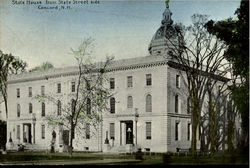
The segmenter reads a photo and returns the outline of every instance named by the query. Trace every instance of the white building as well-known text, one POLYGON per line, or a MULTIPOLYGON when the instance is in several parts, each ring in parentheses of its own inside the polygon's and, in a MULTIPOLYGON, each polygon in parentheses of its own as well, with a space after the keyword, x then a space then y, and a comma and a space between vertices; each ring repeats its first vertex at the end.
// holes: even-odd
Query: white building
MULTIPOLYGON (((140 147, 143 151, 164 152, 169 151, 176 152, 176 148, 190 148, 191 142, 191 119, 187 104, 188 95, 186 87, 184 83, 183 74, 172 60, 167 59, 166 50, 166 40, 164 40, 167 32, 170 36, 175 31, 172 26, 171 13, 167 7, 163 14, 162 26, 156 32, 149 46, 150 56, 128 59, 113 61, 107 72, 108 77, 110 81, 109 85, 110 89, 116 93, 114 96, 115 102, 115 108, 112 112, 108 111, 103 114, 103 123, 101 123, 97 130, 91 129, 84 132, 87 134, 84 139, 76 136, 74 140, 74 150, 89 151, 119 152, 133 150, 133 147, 140 147), (105 144, 106 136, 109 141, 109 145, 105 144)), ((56 137, 56 150, 60 150, 68 145, 69 130, 51 126, 48 125, 44 116, 56 110, 57 106, 49 102, 42 103, 34 99, 34 95, 41 94, 50 94, 67 102, 68 97, 72 92, 72 85, 76 77, 77 67, 68 67, 64 68, 56 68, 38 72, 26 73, 9 77, 8 85, 8 99, 9 115, 7 121, 7 139, 13 139, 12 145, 7 144, 7 149, 16 148, 18 143, 24 143, 28 146, 34 149, 50 149, 50 143, 52 139, 52 133, 54 130, 56 137), (57 92, 60 86, 60 93, 57 92)))

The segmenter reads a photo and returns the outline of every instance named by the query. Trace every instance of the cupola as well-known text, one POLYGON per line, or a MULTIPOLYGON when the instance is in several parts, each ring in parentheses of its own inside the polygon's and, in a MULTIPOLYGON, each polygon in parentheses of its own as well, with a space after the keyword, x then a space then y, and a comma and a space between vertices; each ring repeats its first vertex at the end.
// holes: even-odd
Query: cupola
POLYGON ((174 26, 173 25, 173 20, 171 19, 172 13, 169 8, 169 0, 166 0, 165 3, 166 3, 166 7, 164 12, 163 13, 163 19, 162 19, 160 28, 157 30, 152 39, 149 45, 148 49, 150 54, 153 55, 161 55, 166 50, 168 46, 166 45, 171 45, 171 44, 169 40, 175 41, 173 40, 176 39, 176 30, 174 26))

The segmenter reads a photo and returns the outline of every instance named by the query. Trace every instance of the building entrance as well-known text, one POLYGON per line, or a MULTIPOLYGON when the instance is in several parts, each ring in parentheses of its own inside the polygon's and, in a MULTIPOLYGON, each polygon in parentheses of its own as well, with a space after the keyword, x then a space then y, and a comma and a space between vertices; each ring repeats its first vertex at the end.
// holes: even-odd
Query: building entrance
POLYGON ((23 142, 26 143, 31 143, 32 136, 31 135, 31 124, 27 123, 25 124, 23 124, 23 142))
POLYGON ((63 130, 63 145, 68 146, 69 144, 69 130, 63 130))
POLYGON ((133 144, 133 122, 132 121, 128 121, 124 124, 126 124, 126 144, 133 144))

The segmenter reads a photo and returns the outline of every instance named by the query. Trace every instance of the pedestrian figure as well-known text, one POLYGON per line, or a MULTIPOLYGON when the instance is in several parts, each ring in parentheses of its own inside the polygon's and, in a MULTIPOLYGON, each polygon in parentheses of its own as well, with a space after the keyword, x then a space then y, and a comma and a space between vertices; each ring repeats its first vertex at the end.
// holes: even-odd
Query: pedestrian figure
POLYGON ((55 148, 56 134, 54 130, 53 130, 52 134, 51 147, 51 151, 49 152, 54 153, 55 153, 55 148))

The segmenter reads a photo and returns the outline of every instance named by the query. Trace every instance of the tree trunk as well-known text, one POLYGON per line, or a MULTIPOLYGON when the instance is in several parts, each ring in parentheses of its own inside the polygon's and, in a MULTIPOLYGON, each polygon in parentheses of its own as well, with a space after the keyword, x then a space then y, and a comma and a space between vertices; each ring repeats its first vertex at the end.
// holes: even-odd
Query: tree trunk
POLYGON ((216 144, 216 132, 215 121, 216 123, 215 118, 216 120, 215 114, 215 110, 213 101, 212 101, 210 97, 210 104, 209 102, 210 108, 209 107, 210 111, 211 117, 210 123, 211 127, 211 153, 214 154, 215 152, 216 146, 215 142, 216 144))
POLYGON ((192 118, 193 122, 192 120, 192 142, 191 146, 192 150, 192 155, 194 156, 196 152, 197 142, 197 134, 198 122, 199 106, 197 100, 198 99, 193 98, 192 104, 193 102, 192 118))
POLYGON ((71 131, 70 135, 71 133, 70 139, 69 152, 71 157, 72 157, 73 149, 73 144, 74 134, 74 130, 75 128, 72 122, 71 125, 71 129, 70 133, 71 131))
POLYGON ((3 95, 5 106, 6 116, 6 120, 8 117, 8 112, 7 99, 7 95, 3 95))
POLYGON ((228 123, 228 136, 227 141, 228 147, 228 151, 231 152, 233 151, 233 142, 234 128, 234 123, 233 122, 229 120, 228 123))
POLYGON ((200 150, 203 154, 204 153, 206 152, 205 139, 204 126, 201 133, 201 139, 200 144, 201 142, 200 150))

